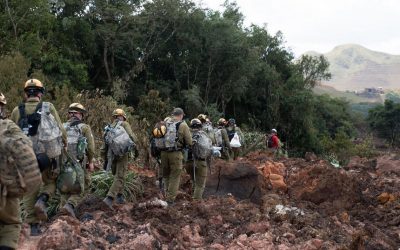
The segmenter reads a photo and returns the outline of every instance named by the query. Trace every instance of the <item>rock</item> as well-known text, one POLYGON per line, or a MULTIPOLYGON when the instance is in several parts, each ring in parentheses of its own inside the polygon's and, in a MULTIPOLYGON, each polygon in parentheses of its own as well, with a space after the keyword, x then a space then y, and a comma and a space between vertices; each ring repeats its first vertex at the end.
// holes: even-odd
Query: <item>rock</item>
POLYGON ((273 188, 273 190, 277 190, 279 191, 286 192, 287 190, 287 186, 284 180, 283 176, 275 174, 270 174, 269 177, 270 182, 273 188))
POLYGON ((248 235, 256 233, 263 233, 267 231, 270 227, 270 226, 269 222, 265 221, 260 221, 262 222, 253 222, 246 225, 246 234, 248 235))
POLYGON ((192 228, 190 225, 187 225, 181 229, 181 232, 178 238, 181 241, 185 248, 198 248, 203 246, 204 244, 204 238, 200 236, 199 232, 200 230, 200 226, 195 224, 192 228))
POLYGON ((149 250, 157 248, 157 242, 155 238, 147 233, 141 235, 139 235, 134 239, 126 245, 123 247, 126 249, 144 249, 149 250))
POLYGON ((385 192, 381 194, 377 197, 378 201, 382 204, 385 204, 389 202, 392 202, 396 200, 396 197, 392 194, 390 194, 386 192, 385 192))
POLYGON ((211 175, 207 177, 207 183, 203 197, 208 197, 212 195, 221 196, 225 196, 230 192, 237 200, 249 199, 253 202, 257 203, 261 203, 262 196, 267 193, 267 184, 263 176, 259 174, 259 172, 256 166, 249 162, 245 161, 226 162, 221 160, 217 160, 214 165, 214 169, 211 175))
POLYGON ((305 160, 309 162, 318 160, 318 157, 312 152, 306 152, 305 155, 305 160))
POLYGON ((212 250, 224 250, 227 248, 225 247, 224 246, 220 244, 215 243, 211 245, 210 248, 212 250))

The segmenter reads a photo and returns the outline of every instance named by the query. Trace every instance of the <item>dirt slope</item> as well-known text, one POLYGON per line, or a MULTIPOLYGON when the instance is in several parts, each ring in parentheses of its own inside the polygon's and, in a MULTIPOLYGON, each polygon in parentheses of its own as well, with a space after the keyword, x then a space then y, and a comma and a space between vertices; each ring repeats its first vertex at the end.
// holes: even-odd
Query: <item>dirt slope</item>
POLYGON ((96 197, 89 197, 79 206, 78 221, 64 216, 53 219, 42 236, 36 238, 23 236, 20 249, 267 249, 398 249, 400 245, 400 187, 399 183, 400 161, 387 156, 373 161, 355 158, 343 169, 337 169, 319 159, 290 159, 275 163, 262 153, 254 153, 248 157, 234 163, 216 162, 209 177, 206 193, 208 197, 202 202, 193 202, 187 193, 190 184, 187 177, 183 178, 183 190, 174 206, 166 208, 157 198, 159 194, 154 178, 148 173, 143 177, 146 184, 144 196, 135 204, 128 204, 116 207, 114 211, 107 210, 96 197))

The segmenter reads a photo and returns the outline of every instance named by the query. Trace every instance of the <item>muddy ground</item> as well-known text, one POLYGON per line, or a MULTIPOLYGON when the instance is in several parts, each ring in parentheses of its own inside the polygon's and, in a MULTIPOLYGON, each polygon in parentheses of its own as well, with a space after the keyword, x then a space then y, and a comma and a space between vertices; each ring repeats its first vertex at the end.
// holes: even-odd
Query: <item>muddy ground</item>
POLYGON ((22 232, 21 249, 400 249, 400 160, 393 156, 383 156, 373 160, 353 158, 349 164, 343 168, 335 168, 328 163, 313 156, 302 159, 289 159, 274 161, 260 151, 238 161, 229 163, 218 161, 214 162, 207 184, 204 201, 198 202, 192 201, 189 194, 191 178, 183 176, 181 191, 174 206, 164 207, 159 190, 155 183, 156 179, 152 171, 139 171, 145 187, 145 192, 136 203, 116 206, 113 212, 103 206, 100 198, 92 196, 87 198, 77 209, 78 220, 63 216, 53 218, 51 222, 45 225, 46 230, 41 237, 28 237, 28 228, 22 232))

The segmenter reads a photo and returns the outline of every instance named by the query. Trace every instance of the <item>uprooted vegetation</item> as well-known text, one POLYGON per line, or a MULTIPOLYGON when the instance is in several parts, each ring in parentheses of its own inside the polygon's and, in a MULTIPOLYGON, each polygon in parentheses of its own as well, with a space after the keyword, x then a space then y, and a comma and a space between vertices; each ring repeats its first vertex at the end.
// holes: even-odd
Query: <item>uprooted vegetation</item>
POLYGON ((380 157, 374 160, 353 158, 345 168, 335 168, 325 161, 318 159, 288 159, 275 162, 262 153, 252 153, 251 155, 236 162, 227 163, 222 161, 216 161, 209 176, 204 202, 193 202, 189 196, 190 182, 188 176, 184 175, 182 181, 183 192, 179 194, 175 206, 167 207, 159 200, 160 194, 155 182, 155 173, 150 170, 136 169, 145 186, 144 193, 136 202, 116 207, 116 211, 107 210, 99 197, 89 196, 78 208, 78 220, 63 216, 56 217, 46 225, 47 231, 39 238, 22 239, 22 249, 35 249, 35 242, 38 249, 183 249, 195 248, 212 249, 397 249, 400 244, 399 160, 389 156, 380 157))

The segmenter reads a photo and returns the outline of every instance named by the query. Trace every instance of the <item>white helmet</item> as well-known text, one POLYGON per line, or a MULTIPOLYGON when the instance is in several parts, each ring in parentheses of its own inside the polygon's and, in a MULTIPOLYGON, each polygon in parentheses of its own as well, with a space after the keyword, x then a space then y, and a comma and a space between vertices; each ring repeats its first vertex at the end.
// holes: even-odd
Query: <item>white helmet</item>
POLYGON ((276 129, 272 129, 271 131, 272 133, 276 133, 277 135, 277 130, 276 129))

